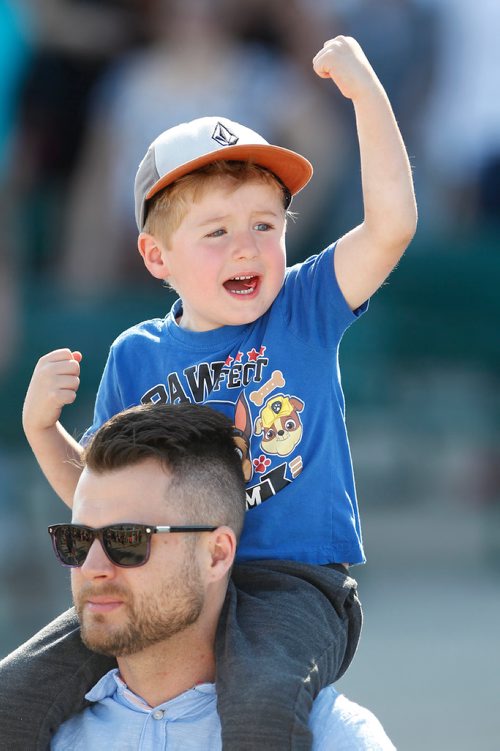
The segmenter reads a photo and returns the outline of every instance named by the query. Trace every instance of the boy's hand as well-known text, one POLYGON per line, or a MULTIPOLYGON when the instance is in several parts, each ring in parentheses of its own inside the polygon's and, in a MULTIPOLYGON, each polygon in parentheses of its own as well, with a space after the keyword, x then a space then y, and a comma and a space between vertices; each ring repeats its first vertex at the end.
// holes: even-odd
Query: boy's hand
POLYGON ((82 357, 81 353, 64 348, 53 351, 40 358, 34 370, 27 392, 23 409, 23 424, 26 431, 33 430, 43 430, 54 426, 59 419, 64 406, 75 401, 80 382, 80 364, 82 357))
POLYGON ((354 100, 368 87, 378 80, 359 43, 351 37, 339 36, 327 41, 313 59, 313 69, 320 78, 331 78, 345 97, 354 100))

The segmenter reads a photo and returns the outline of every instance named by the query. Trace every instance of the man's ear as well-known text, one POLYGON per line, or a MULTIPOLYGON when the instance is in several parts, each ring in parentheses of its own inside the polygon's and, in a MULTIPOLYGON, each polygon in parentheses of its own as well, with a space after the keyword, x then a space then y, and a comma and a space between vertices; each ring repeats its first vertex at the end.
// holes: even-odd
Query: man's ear
POLYGON ((166 261, 167 257, 167 252, 164 246, 155 236, 141 231, 138 238, 138 249, 142 257, 146 267, 154 278, 166 280, 170 274, 166 261))
POLYGON ((209 546, 211 558, 210 567, 210 574, 213 579, 220 579, 225 577, 233 565, 237 546, 235 533, 229 526, 220 526, 210 534, 209 546))

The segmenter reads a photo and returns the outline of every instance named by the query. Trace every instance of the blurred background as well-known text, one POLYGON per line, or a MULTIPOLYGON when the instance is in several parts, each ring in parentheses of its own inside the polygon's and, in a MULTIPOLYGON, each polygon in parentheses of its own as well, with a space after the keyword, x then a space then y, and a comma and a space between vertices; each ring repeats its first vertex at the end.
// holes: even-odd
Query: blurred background
POLYGON ((289 231, 289 262, 307 258, 361 220, 359 164, 352 107, 330 83, 314 76, 310 61, 325 40, 341 33, 358 38, 389 94, 412 161, 420 213, 418 233, 399 267, 372 301, 369 314, 350 330, 342 345, 342 367, 368 564, 355 570, 365 608, 365 629, 357 658, 338 688, 375 711, 398 747, 407 751, 498 750, 500 591, 499 281, 500 263, 500 7, 498 0, 185 0, 0 0, 0 525, 0 657, 8 652, 71 603, 67 576, 53 558, 45 526, 69 515, 49 488, 27 446, 20 426, 23 397, 37 359, 52 348, 69 347, 83 351, 82 380, 77 403, 64 411, 64 423, 78 438, 91 421, 94 397, 110 343, 119 332, 138 320, 166 314, 173 298, 148 275, 136 250, 132 186, 136 167, 152 138, 174 123, 209 114, 222 114, 256 128, 269 140, 305 153, 316 167, 314 180, 292 206, 300 215, 289 231))

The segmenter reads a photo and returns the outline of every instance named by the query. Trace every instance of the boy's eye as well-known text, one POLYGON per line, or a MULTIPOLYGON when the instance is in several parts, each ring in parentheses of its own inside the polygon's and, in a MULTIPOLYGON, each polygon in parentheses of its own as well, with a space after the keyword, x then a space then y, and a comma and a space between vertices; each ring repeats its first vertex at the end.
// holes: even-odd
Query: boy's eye
POLYGON ((255 225, 255 229, 262 232, 263 231, 267 231, 273 228, 270 224, 264 222, 260 222, 255 225))
POLYGON ((215 238, 223 236, 226 232, 224 229, 221 228, 207 234, 206 237, 213 238, 211 237, 215 238))

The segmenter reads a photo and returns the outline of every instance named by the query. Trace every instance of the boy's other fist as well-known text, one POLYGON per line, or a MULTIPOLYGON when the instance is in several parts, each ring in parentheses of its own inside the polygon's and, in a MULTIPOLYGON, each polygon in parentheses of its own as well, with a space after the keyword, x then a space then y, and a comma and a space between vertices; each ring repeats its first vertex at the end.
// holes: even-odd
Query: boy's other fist
POLYGON ((367 58, 358 42, 351 37, 339 36, 327 41, 313 59, 313 69, 320 78, 331 78, 345 97, 350 99, 354 99, 365 90, 367 85, 371 85, 378 80, 367 58))
POLYGON ((64 406, 75 401, 80 382, 80 364, 82 357, 80 352, 65 348, 52 351, 40 358, 34 370, 27 392, 23 409, 23 423, 25 431, 34 430, 42 430, 54 426, 59 419, 64 406))

